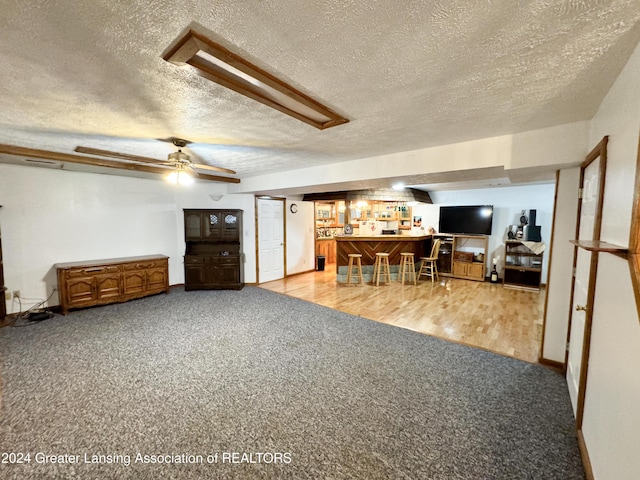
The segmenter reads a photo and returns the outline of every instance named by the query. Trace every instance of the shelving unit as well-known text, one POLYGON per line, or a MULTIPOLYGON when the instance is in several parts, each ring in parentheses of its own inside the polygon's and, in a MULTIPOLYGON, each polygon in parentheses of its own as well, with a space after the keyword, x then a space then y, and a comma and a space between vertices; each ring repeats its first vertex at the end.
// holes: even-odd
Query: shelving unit
POLYGON ((505 243, 505 255, 504 278, 503 283, 505 287, 532 290, 540 290, 542 269, 543 253, 537 254, 528 248, 523 242, 515 240, 507 240, 505 243))
MULTIPOLYGON (((403 204, 398 204, 397 202, 375 201, 371 201, 361 207, 350 205, 349 220, 352 224, 358 221, 370 221, 374 220, 385 221, 398 221, 398 229, 411 229, 412 208, 403 204)), ((327 202, 316 202, 315 214, 316 228, 321 229, 328 229, 343 228, 345 221, 345 212, 347 207, 344 201, 327 202)))
POLYGON ((440 234, 436 234, 433 239, 440 239, 441 243, 438 259, 438 272, 443 276, 459 278, 477 281, 484 281, 486 272, 486 260, 488 248, 488 237, 483 235, 440 234))

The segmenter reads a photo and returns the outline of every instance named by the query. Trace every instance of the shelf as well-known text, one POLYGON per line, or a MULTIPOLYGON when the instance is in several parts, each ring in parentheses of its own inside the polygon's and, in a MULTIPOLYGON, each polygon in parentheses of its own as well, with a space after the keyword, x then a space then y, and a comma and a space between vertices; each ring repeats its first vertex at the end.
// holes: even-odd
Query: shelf
POLYGON ((628 247, 621 246, 602 241, 590 240, 570 240, 571 243, 575 245, 588 251, 594 252, 598 252, 609 253, 619 256, 626 259, 628 257, 629 251, 628 247))
POLYGON ((505 262, 503 273, 503 287, 524 289, 532 291, 540 291, 542 272, 542 261, 544 252, 536 253, 529 249, 524 241, 516 240, 509 240, 505 242, 505 261, 515 262, 511 264, 505 262), (537 264, 532 267, 532 263, 537 264))
POLYGON ((504 269, 510 269, 515 270, 526 271, 541 272, 542 270, 541 268, 537 267, 516 266, 514 265, 505 265, 504 269))
POLYGON ((440 240, 441 245, 438 262, 438 271, 444 276, 459 278, 478 281, 484 281, 486 274, 486 260, 483 261, 472 260, 472 257, 481 254, 486 259, 488 250, 488 237, 480 235, 437 234, 432 237, 440 240), (456 252, 463 252, 470 261, 466 261, 465 257, 458 256, 456 252))

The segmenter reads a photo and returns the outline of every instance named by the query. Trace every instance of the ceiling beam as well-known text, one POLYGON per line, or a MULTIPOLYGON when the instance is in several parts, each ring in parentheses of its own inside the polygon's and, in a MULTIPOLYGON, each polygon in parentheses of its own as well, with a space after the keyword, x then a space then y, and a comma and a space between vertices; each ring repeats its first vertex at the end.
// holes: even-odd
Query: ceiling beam
POLYGON ((87 147, 77 146, 74 150, 75 152, 98 156, 118 158, 125 160, 137 162, 167 165, 171 165, 169 162, 158 160, 152 158, 123 153, 115 152, 87 147))
POLYGON ((405 188, 401 190, 384 188, 380 189, 374 189, 343 191, 306 194, 304 194, 303 201, 357 201, 361 200, 372 201, 413 202, 413 201, 431 204, 433 203, 428 193, 424 191, 412 188, 405 188))
MULTIPOLYGON (((72 154, 35 149, 9 145, 4 144, 0 144, 0 154, 4 154, 34 158, 53 160, 65 163, 70 163, 102 167, 119 169, 123 170, 159 174, 166 174, 170 172, 170 169, 115 161, 72 154)), ((198 179, 227 183, 240 183, 240 179, 198 173, 198 179)))
POLYGON ((179 38, 163 57, 166 61, 178 66, 189 65, 194 68, 199 75, 220 85, 250 98, 322 130, 349 122, 346 118, 277 77, 201 34, 189 29, 183 37, 179 38))

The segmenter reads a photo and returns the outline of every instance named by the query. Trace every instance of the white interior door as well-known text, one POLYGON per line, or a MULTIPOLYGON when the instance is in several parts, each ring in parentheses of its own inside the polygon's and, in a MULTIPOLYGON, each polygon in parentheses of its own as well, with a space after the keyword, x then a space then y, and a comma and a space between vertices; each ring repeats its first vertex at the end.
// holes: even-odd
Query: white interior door
MULTIPOLYGON (((593 306, 588 304, 592 253, 582 248, 578 248, 577 253, 573 299, 573 305, 570 324, 571 328, 569 340, 569 350, 567 362, 567 381, 572 404, 574 410, 574 414, 578 415, 578 400, 580 389, 580 376, 583 356, 586 318, 593 306)), ((583 186, 579 233, 579 240, 594 240, 594 230, 599 201, 600 169, 599 161, 593 161, 585 168, 583 186)))
POLYGON ((284 200, 261 199, 257 199, 258 221, 258 238, 259 252, 258 283, 266 282, 283 278, 284 276, 284 200))

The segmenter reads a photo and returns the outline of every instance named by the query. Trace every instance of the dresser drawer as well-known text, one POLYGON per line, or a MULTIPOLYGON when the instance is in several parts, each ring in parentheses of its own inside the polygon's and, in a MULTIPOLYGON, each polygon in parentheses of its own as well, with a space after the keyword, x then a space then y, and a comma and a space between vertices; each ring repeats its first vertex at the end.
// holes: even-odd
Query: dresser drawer
POLYGON ((128 263, 123 265, 124 271, 128 271, 146 269, 155 268, 164 265, 164 263, 159 261, 148 261, 144 262, 128 263))
POLYGON ((203 265, 206 257, 196 256, 189 255, 184 257, 184 261, 185 265, 203 265))
POLYGON ((211 263, 215 263, 221 265, 238 265, 239 263, 239 257, 237 256, 219 256, 215 257, 210 257, 210 259, 211 263))
POLYGON ((76 278, 85 277, 103 274, 119 273, 121 266, 117 265, 105 265, 103 266, 94 266, 81 268, 77 268, 65 270, 65 278, 76 278))

